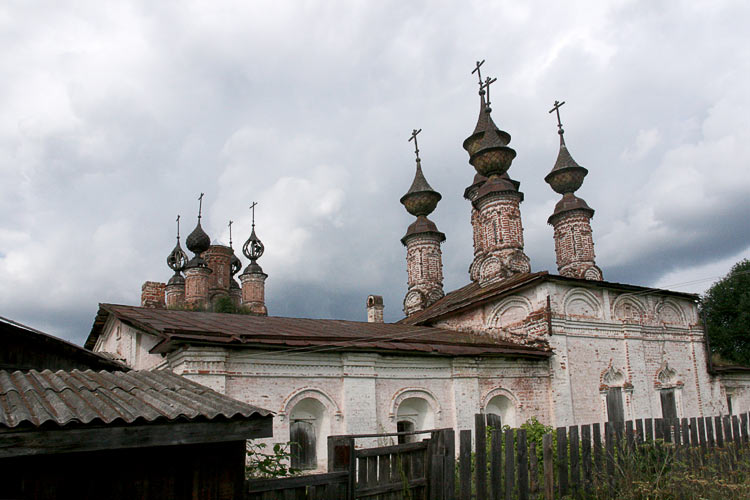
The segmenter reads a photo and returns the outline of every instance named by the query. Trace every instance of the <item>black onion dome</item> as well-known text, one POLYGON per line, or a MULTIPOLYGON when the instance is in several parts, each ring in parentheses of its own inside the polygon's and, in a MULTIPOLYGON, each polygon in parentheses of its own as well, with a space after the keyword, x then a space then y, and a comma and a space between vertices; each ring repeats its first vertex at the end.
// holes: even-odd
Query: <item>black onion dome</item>
POLYGON ((445 234, 439 231, 435 223, 422 214, 407 228, 406 234, 401 239, 402 244, 406 245, 407 239, 412 236, 427 234, 435 235, 439 241, 442 242, 446 240, 445 234))
POLYGON ((210 237, 204 232, 199 221, 196 227, 186 239, 186 247, 192 252, 197 255, 206 251, 211 245, 210 237))
POLYGON ((405 195, 401 197, 400 201, 409 213, 415 216, 426 216, 433 212, 436 207, 437 203, 441 200, 442 196, 430 186, 423 174, 420 162, 418 162, 414 179, 411 186, 405 195))
POLYGON ((584 179, 588 172, 585 168, 580 166, 572 157, 566 145, 562 134, 560 134, 560 148, 556 162, 552 170, 544 179, 551 186, 553 190, 560 194, 572 193, 579 189, 582 184, 584 179))

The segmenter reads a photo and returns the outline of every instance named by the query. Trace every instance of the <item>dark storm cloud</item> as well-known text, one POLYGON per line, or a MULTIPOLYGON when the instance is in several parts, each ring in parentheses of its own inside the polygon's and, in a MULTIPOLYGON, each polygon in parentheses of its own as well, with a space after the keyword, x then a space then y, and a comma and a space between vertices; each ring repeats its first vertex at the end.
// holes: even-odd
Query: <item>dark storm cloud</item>
POLYGON ((138 303, 141 282, 169 279, 165 258, 174 243, 174 217, 182 213, 183 236, 194 227, 199 192, 206 192, 203 226, 214 240, 228 242, 227 220, 234 219, 234 247, 240 248, 250 228, 249 202, 258 200, 257 229, 266 246, 267 297, 270 314, 363 319, 366 294, 384 295, 387 320, 398 320, 406 286, 405 253, 399 239, 412 219, 397 201, 411 183, 415 166, 408 132, 419 127, 425 176, 444 197, 432 217, 448 238, 443 248, 446 291, 465 285, 472 253, 468 203, 461 196, 474 175, 460 144, 475 126, 478 103, 471 68, 477 59, 486 58, 486 73, 501 77, 492 92, 495 121, 512 135, 518 156, 509 174, 522 183, 526 248, 535 270, 555 269, 552 229, 545 222, 558 198, 542 180, 557 156, 556 125, 548 110, 554 99, 567 100, 562 117, 572 155, 591 171, 579 193, 596 211, 594 230, 598 262, 608 279, 649 285, 676 275, 682 279, 750 249, 746 220, 750 213, 748 98, 744 95, 750 80, 750 56, 742 20, 748 18, 748 6, 736 3, 577 2, 562 4, 505 2, 367 2, 192 2, 133 2, 114 5, 94 2, 71 6, 19 4, 0 7, 3 79, 0 83, 0 212, 6 215, 0 221, 0 314, 80 342, 88 333, 98 302, 138 303))

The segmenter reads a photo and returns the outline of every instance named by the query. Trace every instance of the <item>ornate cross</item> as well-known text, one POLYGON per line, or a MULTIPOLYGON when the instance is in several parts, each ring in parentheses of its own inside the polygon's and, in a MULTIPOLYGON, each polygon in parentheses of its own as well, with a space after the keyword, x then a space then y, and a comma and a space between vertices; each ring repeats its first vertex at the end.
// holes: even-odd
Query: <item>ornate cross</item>
POLYGON ((409 139, 408 138, 408 142, 411 142, 413 139, 415 143, 415 153, 417 162, 420 162, 419 152, 417 140, 417 136, 421 131, 423 129, 416 130, 418 129, 413 129, 412 133, 409 139))
POLYGON ((252 210, 252 223, 253 229, 255 224, 254 222, 254 219, 255 207, 258 203, 257 202, 253 202, 249 208, 252 210))
POLYGON ((229 238, 230 248, 232 248, 232 227, 233 221, 231 220, 230 219, 228 223, 229 231, 229 238))
POLYGON ((198 219, 200 219, 202 215, 202 200, 204 196, 204 193, 201 193, 198 199, 199 201, 199 210, 198 219))
POLYGON ((178 242, 180 238, 180 223, 179 225, 180 219, 180 215, 178 214, 176 219, 177 227, 177 238, 178 242))
POLYGON ((553 107, 549 112, 549 113, 556 112, 558 124, 559 133, 563 135, 563 131, 560 117, 559 108, 566 103, 564 102, 566 101, 561 102, 556 100, 553 107))
POLYGON ((498 80, 496 79, 498 78, 493 78, 487 77, 484 83, 480 85, 480 90, 482 90, 486 89, 487 95, 487 107, 491 106, 490 105, 490 85, 498 80))
POLYGON ((478 61, 476 62, 476 66, 474 70, 472 70, 472 74, 477 73, 480 87, 482 86, 482 82, 481 73, 480 67, 484 64, 485 60, 483 59, 482 61, 478 61))

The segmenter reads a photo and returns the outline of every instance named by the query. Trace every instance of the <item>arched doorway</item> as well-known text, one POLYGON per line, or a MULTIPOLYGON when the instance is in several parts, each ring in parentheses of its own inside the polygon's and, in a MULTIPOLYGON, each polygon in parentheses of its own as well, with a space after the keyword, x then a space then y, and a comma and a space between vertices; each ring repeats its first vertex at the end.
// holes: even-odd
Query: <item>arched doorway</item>
POLYGON ((507 425, 512 428, 517 427, 516 416, 516 410, 514 402, 509 397, 502 395, 496 395, 490 399, 485 408, 485 413, 489 415, 496 415, 493 419, 493 427, 501 427, 507 425), (497 421, 499 418, 499 426, 497 421))
MULTIPOLYGON (((419 397, 411 397, 403 400, 398 407, 396 418, 398 432, 414 431, 434 428, 435 419, 433 410, 429 403, 424 399, 419 397)), ((405 443, 417 441, 420 437, 411 435, 399 436, 398 443, 405 443)))
POLYGON ((313 398, 305 398, 298 402, 291 411, 289 419, 291 464, 292 468, 307 470, 318 468, 318 460, 325 457, 325 448, 327 439, 330 432, 330 422, 324 404, 313 398))

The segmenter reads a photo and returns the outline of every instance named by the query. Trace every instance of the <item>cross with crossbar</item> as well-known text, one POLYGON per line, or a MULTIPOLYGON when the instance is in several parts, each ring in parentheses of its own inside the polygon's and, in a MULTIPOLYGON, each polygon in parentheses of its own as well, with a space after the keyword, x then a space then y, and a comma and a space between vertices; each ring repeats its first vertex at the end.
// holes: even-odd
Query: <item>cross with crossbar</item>
POLYGON ((409 139, 408 138, 408 142, 414 141, 415 145, 415 153, 417 162, 420 162, 419 152, 417 140, 417 136, 422 130, 423 129, 416 130, 418 129, 413 129, 412 133, 409 139))

